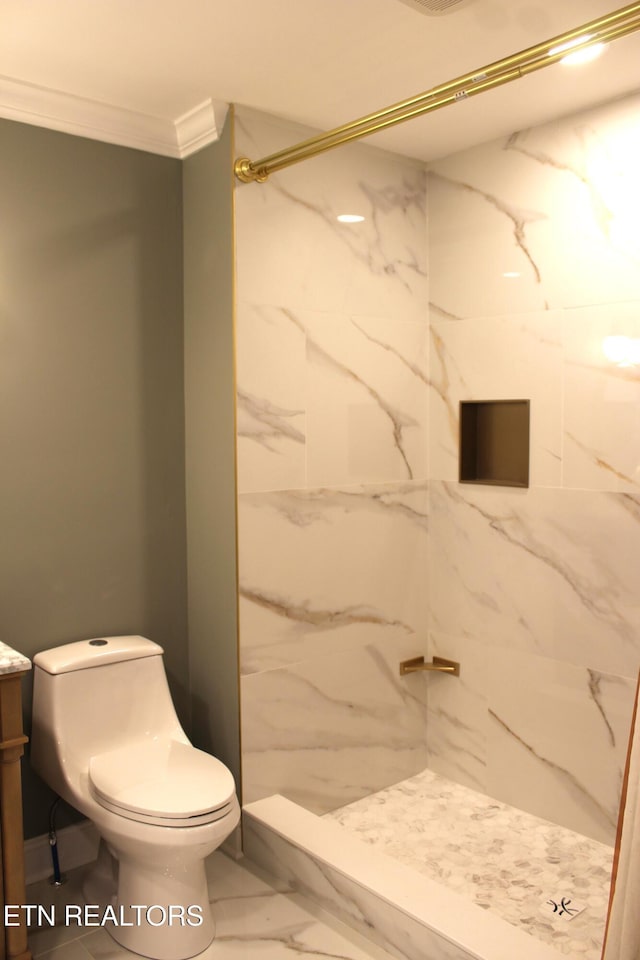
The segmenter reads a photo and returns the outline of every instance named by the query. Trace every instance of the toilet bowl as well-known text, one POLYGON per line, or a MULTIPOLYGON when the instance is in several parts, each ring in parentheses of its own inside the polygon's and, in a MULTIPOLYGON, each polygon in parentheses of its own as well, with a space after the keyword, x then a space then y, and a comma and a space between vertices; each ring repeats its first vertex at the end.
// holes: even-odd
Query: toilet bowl
POLYGON ((142 637, 128 636, 81 641, 44 651, 35 656, 31 765, 60 797, 92 820, 102 840, 98 860, 84 883, 84 897, 97 919, 118 943, 135 953, 158 960, 185 960, 202 952, 213 940, 215 931, 207 891, 204 860, 227 838, 239 821, 240 811, 231 772, 218 760, 192 746, 178 721, 168 688, 160 646, 142 637))

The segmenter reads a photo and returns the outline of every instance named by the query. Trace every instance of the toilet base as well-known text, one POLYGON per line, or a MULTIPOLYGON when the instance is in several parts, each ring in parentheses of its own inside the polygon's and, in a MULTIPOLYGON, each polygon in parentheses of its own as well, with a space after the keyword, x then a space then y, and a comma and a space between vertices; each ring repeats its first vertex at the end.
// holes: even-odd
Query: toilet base
POLYGON ((82 882, 82 892, 85 903, 99 906, 103 912, 107 906, 115 905, 118 876, 118 862, 116 857, 111 854, 104 840, 100 838, 97 858, 88 871, 82 882))
POLYGON ((151 960, 188 960, 203 952, 214 941, 215 927, 209 901, 204 861, 192 863, 188 871, 169 866, 163 872, 154 867, 146 869, 138 862, 128 862, 126 858, 115 858, 109 851, 105 842, 101 840, 97 861, 85 880, 83 890, 86 902, 99 906, 103 916, 109 917, 103 927, 118 944, 130 951, 151 960))

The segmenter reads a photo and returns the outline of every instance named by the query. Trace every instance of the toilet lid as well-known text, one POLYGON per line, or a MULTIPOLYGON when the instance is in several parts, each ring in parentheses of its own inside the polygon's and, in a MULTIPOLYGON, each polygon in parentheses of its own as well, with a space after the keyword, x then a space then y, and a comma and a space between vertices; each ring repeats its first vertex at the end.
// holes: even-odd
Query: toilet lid
POLYGON ((214 813, 230 804, 235 794, 235 784, 231 773, 220 761, 188 744, 173 740, 145 740, 91 758, 89 765, 89 780, 96 799, 110 809, 120 810, 124 816, 131 815, 136 819, 147 818, 160 818, 164 821, 215 819, 214 813))

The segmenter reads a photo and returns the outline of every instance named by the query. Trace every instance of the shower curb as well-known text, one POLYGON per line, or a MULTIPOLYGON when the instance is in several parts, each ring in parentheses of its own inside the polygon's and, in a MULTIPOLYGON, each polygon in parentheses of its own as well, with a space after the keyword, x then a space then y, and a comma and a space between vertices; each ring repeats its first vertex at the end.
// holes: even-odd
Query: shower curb
POLYGON ((561 960, 562 954, 426 877, 420 875, 347 833, 340 825, 320 818, 278 794, 246 805, 243 811, 243 843, 245 856, 273 875, 288 882, 297 890, 371 941, 402 960, 515 960, 561 960))

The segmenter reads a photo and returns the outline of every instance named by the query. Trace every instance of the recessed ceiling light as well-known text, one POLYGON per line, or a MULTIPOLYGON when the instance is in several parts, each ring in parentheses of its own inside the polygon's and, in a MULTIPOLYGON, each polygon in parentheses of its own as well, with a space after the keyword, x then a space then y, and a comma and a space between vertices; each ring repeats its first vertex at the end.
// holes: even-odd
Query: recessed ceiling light
POLYGON ((552 47, 548 52, 548 56, 554 56, 560 53, 571 50, 573 48, 591 39, 592 35, 587 34, 578 37, 556 46, 552 47))
POLYGON ((567 65, 576 65, 586 63, 595 59, 601 55, 605 48, 604 43, 598 43, 574 52, 563 58, 560 62, 567 65))
POLYGON ((360 215, 352 214, 342 214, 337 216, 337 220, 343 223, 355 223, 364 221, 365 217, 360 215))
POLYGON ((589 41, 593 36, 588 34, 573 39, 565 43, 552 48, 548 52, 549 56, 554 56, 567 50, 567 55, 560 60, 561 64, 574 65, 588 62, 596 58, 603 52, 605 45, 602 43, 597 43, 573 52, 570 52, 573 48, 589 41))
POLYGON ((609 336, 603 339, 602 345, 603 351, 607 359, 621 367, 636 366, 640 361, 640 339, 623 336, 609 336))

